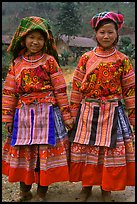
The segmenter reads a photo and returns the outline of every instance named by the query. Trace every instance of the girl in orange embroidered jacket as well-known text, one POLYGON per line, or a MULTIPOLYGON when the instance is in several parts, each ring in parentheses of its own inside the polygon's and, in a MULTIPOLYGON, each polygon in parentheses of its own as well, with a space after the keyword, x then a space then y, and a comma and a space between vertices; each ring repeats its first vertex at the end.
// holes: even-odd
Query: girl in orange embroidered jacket
POLYGON ((7 175, 9 182, 20 182, 20 197, 15 201, 22 201, 30 199, 32 195, 30 191, 33 182, 38 184, 37 194, 33 201, 40 201, 44 200, 48 187, 51 183, 65 181, 69 180, 68 167, 68 138, 65 126, 69 129, 71 129, 73 122, 70 113, 65 80, 61 68, 59 67, 58 56, 53 36, 48 22, 44 19, 39 17, 32 16, 23 18, 13 37, 8 50, 14 56, 4 84, 2 104, 2 109, 3 113, 2 117, 2 121, 6 123, 6 128, 9 134, 9 136, 5 142, 3 149, 2 170, 3 174, 7 175))
POLYGON ((116 47, 118 40, 119 30, 122 26, 124 20, 122 14, 118 14, 114 12, 103 12, 94 16, 91 20, 91 26, 95 31, 97 43, 97 47, 81 56, 77 67, 74 73, 72 84, 72 90, 70 100, 71 114, 75 122, 73 129, 70 133, 71 148, 70 155, 70 181, 75 182, 82 181, 82 189, 81 194, 77 197, 78 201, 85 201, 91 193, 92 186, 97 185, 101 186, 103 198, 110 200, 110 195, 111 191, 124 190, 126 186, 135 186, 135 173, 134 142, 135 112, 135 73, 129 58, 124 54, 118 51, 116 47), (128 114, 128 118, 121 100, 123 98, 128 114))

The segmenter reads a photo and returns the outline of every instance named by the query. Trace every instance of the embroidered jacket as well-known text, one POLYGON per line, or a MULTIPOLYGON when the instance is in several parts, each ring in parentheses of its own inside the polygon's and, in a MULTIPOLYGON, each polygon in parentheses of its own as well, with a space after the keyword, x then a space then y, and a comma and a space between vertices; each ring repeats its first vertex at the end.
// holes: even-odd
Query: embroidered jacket
MULTIPOLYGON (((113 56, 107 57, 100 57, 96 56, 94 52, 90 51, 83 54, 79 61, 78 65, 74 73, 72 85, 72 91, 70 101, 71 113, 74 120, 75 120, 77 115, 79 106, 82 100, 82 99, 89 98, 100 99, 103 101, 117 98, 121 99, 122 98, 125 104, 126 109, 127 109, 130 122, 134 127, 135 123, 135 73, 131 63, 129 59, 126 55, 122 53, 117 50, 113 56)), ((102 50, 97 46, 97 51, 102 54, 102 50)))
POLYGON ((64 121, 70 119, 70 113, 68 99, 66 91, 66 83, 62 72, 58 64, 53 57, 47 54, 44 54, 44 57, 40 60, 34 63, 26 62, 21 56, 15 59, 14 64, 10 64, 10 69, 7 75, 4 85, 2 101, 2 122, 13 122, 14 113, 16 107, 19 108, 24 104, 37 103, 51 103, 59 106, 63 117, 64 121))

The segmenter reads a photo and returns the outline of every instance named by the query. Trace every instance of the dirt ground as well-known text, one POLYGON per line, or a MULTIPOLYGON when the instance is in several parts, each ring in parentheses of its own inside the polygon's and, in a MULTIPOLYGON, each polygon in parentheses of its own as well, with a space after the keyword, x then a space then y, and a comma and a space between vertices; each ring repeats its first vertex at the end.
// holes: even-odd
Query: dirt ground
MULTIPOLYGON (((76 195, 77 196, 81 189, 81 182, 72 182, 74 183, 68 182, 59 182, 57 183, 51 184, 49 187, 45 201, 46 202, 77 202, 77 200, 75 200, 76 195)), ((19 193, 19 183, 9 183, 6 176, 3 176, 2 179, 2 202, 14 202, 14 199, 16 199, 19 193)), ((111 193, 112 197, 112 202, 135 202, 135 187, 127 187, 125 191, 119 191, 113 192, 111 193)), ((92 195, 88 198, 87 202, 103 202, 101 194, 100 187, 98 186, 94 186, 92 191, 92 195)), ((32 190, 33 195, 35 195, 37 186, 38 185, 34 184, 33 183, 32 190)))
MULTIPOLYGON (((71 183, 71 182, 61 182, 57 183, 56 183, 49 186, 49 191, 48 189, 47 196, 45 202, 77 202, 75 199, 75 198, 80 191, 81 189, 81 182, 76 183, 76 182, 71 183)), ((7 177, 3 175, 2 178, 2 202, 14 202, 14 199, 16 199, 19 193, 19 183, 9 183, 7 177)), ((112 202, 135 202, 135 187, 125 187, 127 188, 123 191, 118 191, 112 192, 112 202)), ((92 195, 88 198, 87 202, 103 202, 101 194, 101 191, 99 186, 94 186, 92 191, 92 195)), ((68 87, 68 95, 70 92, 71 83, 72 79, 72 76, 74 69, 70 69, 64 70, 65 81, 66 80, 68 87)), ((32 189, 32 193, 35 194, 36 192, 37 185, 35 184, 33 184, 32 189)))

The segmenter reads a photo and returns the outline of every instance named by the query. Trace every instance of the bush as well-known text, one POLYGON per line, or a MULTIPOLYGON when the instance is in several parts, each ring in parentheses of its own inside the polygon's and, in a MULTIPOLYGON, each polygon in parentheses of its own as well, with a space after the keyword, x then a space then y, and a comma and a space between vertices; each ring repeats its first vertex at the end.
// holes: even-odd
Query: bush
POLYGON ((69 52, 65 50, 64 49, 63 54, 62 52, 60 57, 59 55, 59 61, 62 66, 68 65, 68 59, 71 55, 70 52, 69 52))
POLYGON ((4 81, 7 74, 11 60, 11 58, 10 54, 7 53, 7 47, 8 46, 4 45, 2 47, 2 78, 4 81))
POLYGON ((124 36, 126 37, 121 37, 120 41, 119 42, 119 51, 123 52, 125 54, 129 57, 131 61, 135 59, 135 46, 133 45, 131 40, 130 37, 124 36))

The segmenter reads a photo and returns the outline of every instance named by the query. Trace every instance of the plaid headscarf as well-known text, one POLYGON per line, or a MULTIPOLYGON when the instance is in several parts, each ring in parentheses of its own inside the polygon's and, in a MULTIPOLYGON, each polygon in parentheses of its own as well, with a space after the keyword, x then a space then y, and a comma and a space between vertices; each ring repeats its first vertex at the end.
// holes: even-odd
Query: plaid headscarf
POLYGON ((105 11, 103 12, 102 12, 98 14, 97 14, 94 16, 93 17, 90 22, 91 25, 93 29, 96 29, 100 21, 106 19, 110 19, 115 22, 118 28, 118 30, 121 28, 124 22, 124 19, 122 14, 118 14, 112 11, 109 12, 105 11))
POLYGON ((38 29, 46 33, 46 37, 47 39, 44 50, 45 50, 46 53, 52 55, 57 61, 58 63, 58 54, 56 48, 55 41, 53 37, 53 35, 49 24, 44 18, 33 16, 29 16, 31 17, 26 17, 21 20, 20 24, 14 34, 10 44, 7 50, 10 54, 14 56, 18 56, 23 48, 21 44, 22 41, 24 36, 29 32, 34 30, 38 29))

